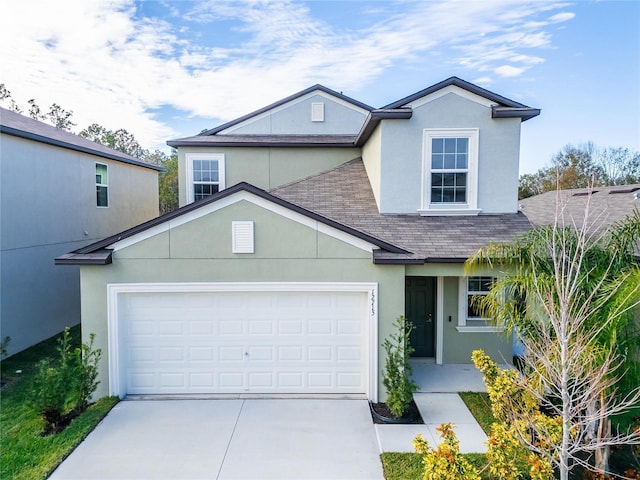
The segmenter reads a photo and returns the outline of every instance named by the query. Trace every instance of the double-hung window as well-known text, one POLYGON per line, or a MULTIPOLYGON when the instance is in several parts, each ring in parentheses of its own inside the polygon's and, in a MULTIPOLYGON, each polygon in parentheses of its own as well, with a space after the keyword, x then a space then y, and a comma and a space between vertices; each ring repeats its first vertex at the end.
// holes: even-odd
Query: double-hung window
POLYGON ((472 276, 468 277, 460 277, 459 286, 459 298, 458 331, 496 331, 498 328, 491 324, 490 319, 483 316, 479 304, 481 297, 486 296, 491 289, 496 279, 491 276, 472 276))
POLYGON ((186 154, 187 176, 187 202, 189 203, 203 199, 216 193, 224 189, 224 154, 186 154))
POLYGON ((424 134, 423 157, 423 179, 422 208, 418 211, 424 215, 477 214, 477 175, 478 153, 478 129, 425 129, 424 134))
POLYGON ((95 167, 96 167, 95 177, 96 185, 96 207, 108 207, 109 198, 108 191, 108 167, 106 164, 96 163, 95 167))

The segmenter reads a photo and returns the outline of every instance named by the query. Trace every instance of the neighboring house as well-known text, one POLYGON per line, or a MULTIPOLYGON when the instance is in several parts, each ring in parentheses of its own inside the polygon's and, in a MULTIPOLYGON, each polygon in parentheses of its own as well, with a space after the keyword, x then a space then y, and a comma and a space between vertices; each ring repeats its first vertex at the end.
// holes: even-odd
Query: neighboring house
POLYGON ((635 211, 640 211, 640 184, 571 189, 547 192, 535 196, 520 200, 520 209, 534 225, 553 225, 557 217, 560 224, 582 226, 585 219, 585 212, 588 212, 587 225, 590 231, 599 231, 621 221, 635 211))
POLYGON ((54 266, 55 257, 142 222, 158 215, 158 173, 161 169, 73 134, 5 109, 0 108, 0 264, 1 270, 0 303, 1 337, 10 336, 9 355, 20 351, 61 331, 64 327, 78 324, 80 320, 79 268, 60 269, 54 266))
POLYGON ((95 332, 105 360, 100 371, 100 394, 258 393, 363 395, 375 401, 384 396, 380 375, 385 362, 381 343, 392 331, 392 322, 404 314, 416 325, 411 339, 417 357, 431 358, 436 363, 469 363, 472 350, 482 348, 499 361, 511 359, 511 340, 502 337, 469 304, 469 295, 486 293, 493 273, 466 279, 462 263, 476 250, 491 240, 507 241, 531 228, 528 219, 518 211, 517 192, 521 122, 538 115, 539 111, 453 77, 377 110, 318 85, 200 135, 167 142, 179 152, 181 209, 56 259, 58 264, 81 265, 83 335, 95 332))

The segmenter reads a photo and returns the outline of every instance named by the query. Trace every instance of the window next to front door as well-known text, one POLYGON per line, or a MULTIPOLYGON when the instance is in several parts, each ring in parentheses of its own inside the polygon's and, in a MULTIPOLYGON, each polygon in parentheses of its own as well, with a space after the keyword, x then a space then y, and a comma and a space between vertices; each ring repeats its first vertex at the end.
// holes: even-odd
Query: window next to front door
POLYGON ((108 207, 109 198, 108 191, 108 167, 106 164, 96 163, 95 182, 96 180, 96 207, 108 207))
POLYGON ((423 215, 474 215, 479 213, 477 206, 478 129, 426 129, 424 133, 423 156, 422 203, 419 213, 423 215))
POLYGON ((224 154, 186 154, 187 183, 187 199, 188 203, 200 200, 216 193, 224 189, 224 154))

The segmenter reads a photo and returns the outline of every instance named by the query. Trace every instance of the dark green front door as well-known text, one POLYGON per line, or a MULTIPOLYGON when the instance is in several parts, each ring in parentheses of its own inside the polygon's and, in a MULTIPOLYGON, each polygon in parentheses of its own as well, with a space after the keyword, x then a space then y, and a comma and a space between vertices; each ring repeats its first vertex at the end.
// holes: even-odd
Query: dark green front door
POLYGON ((436 317, 435 306, 435 282, 434 277, 406 277, 405 292, 405 315, 408 320, 411 321, 414 327, 412 331, 410 340, 411 344, 414 349, 412 356, 417 357, 434 357, 435 353, 434 343, 435 337, 435 321, 436 317))

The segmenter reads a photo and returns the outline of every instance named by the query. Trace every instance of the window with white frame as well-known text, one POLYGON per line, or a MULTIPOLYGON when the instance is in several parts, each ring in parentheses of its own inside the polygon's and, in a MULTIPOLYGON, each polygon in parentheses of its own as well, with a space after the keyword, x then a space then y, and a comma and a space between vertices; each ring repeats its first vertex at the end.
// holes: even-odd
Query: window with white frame
POLYGON ((109 198, 108 191, 108 167, 106 164, 96 163, 95 167, 96 195, 96 207, 108 207, 109 198))
POLYGON ((420 213, 425 215, 434 214, 438 215, 455 213, 462 214, 477 214, 477 177, 478 155, 478 129, 425 129, 424 134, 423 157, 423 181, 422 204, 420 213))
POLYGON ((490 319, 483 316, 479 307, 480 297, 487 295, 495 282, 497 278, 490 276, 471 276, 469 277, 460 277, 459 296, 458 329, 472 331, 479 328, 483 330, 489 329, 496 330, 495 326, 491 325, 490 319))
POLYGON ((212 195, 224 189, 224 154, 186 154, 187 182, 187 199, 188 203, 194 202, 212 195))

